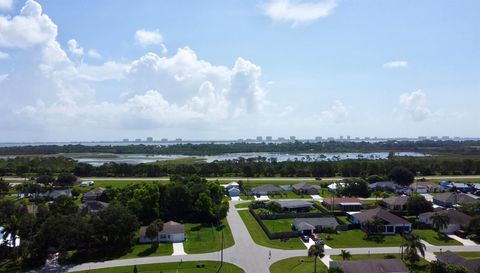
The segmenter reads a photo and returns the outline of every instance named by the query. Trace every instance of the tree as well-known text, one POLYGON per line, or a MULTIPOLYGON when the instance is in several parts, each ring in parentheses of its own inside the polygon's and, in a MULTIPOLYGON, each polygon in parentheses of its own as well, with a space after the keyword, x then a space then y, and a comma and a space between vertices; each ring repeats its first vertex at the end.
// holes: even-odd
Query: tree
POLYGON ((330 267, 327 271, 327 273, 343 273, 343 270, 339 267, 330 267))
POLYGON ((345 250, 341 250, 341 252, 340 256, 341 256, 343 260, 350 260, 351 256, 350 252, 345 250))
POLYGON ((59 176, 55 182, 56 185, 63 187, 73 186, 74 184, 78 179, 78 177, 72 174, 64 173, 59 176))
POLYGON ((78 212, 78 207, 73 200, 73 199, 67 196, 58 196, 51 204, 50 202, 49 208, 52 214, 70 215, 75 213, 78 212))
POLYGON ((10 188, 8 182, 3 180, 4 179, 0 179, 0 196, 1 196, 8 193, 10 188))
POLYGON ((155 241, 158 241, 158 236, 159 230, 158 225, 152 222, 149 226, 148 225, 145 232, 145 236, 148 238, 152 241, 155 239, 155 241))
POLYGON ((209 222, 214 220, 213 203, 212 198, 205 193, 201 193, 199 197, 195 203, 195 208, 198 212, 201 221, 209 222))
POLYGON ((406 204, 406 208, 410 216, 411 215, 417 215, 426 212, 433 211, 433 207, 432 203, 426 200, 424 196, 418 195, 414 195, 409 198, 406 204))
POLYGON ((413 267, 420 259, 419 252, 423 258, 425 255, 426 246, 421 241, 420 237, 417 235, 413 233, 409 234, 402 235, 405 240, 405 242, 406 243, 402 244, 402 250, 404 246, 406 248, 402 254, 405 259, 409 261, 411 267, 413 267))
POLYGON ((394 182, 398 184, 407 186, 411 184, 414 180, 414 174, 408 169, 404 167, 400 166, 395 166, 389 173, 388 177, 394 181, 394 182))
POLYGON ((356 178, 352 179, 346 179, 342 182, 344 182, 344 186, 340 187, 338 191, 341 195, 348 196, 354 196, 367 197, 369 196, 369 192, 368 183, 364 180, 359 178, 356 178))
POLYGON ((317 272, 316 267, 318 257, 323 255, 324 251, 324 246, 319 244, 314 244, 313 246, 312 244, 308 250, 308 256, 310 257, 314 257, 314 271, 315 273, 317 272))
POLYGON ((431 218, 433 228, 437 230, 439 232, 444 229, 446 229, 450 221, 449 217, 447 213, 435 213, 431 216, 430 220, 431 218))
POLYGON ((94 233, 100 243, 108 247, 128 247, 132 244, 135 234, 139 227, 138 219, 125 207, 117 203, 111 203, 109 206, 92 217, 93 226, 96 228, 94 233))
POLYGON ((136 265, 134 265, 133 272, 134 273, 138 273, 138 270, 136 265))
POLYGON ((41 176, 37 177, 36 182, 40 184, 47 185, 49 185, 54 182, 54 178, 52 176, 48 175, 39 175, 41 176))
POLYGON ((467 227, 467 230, 469 234, 473 234, 474 235, 478 238, 480 238, 480 216, 475 216, 475 217, 471 219, 467 227))
POLYGON ((383 233, 384 229, 384 225, 383 221, 379 218, 375 216, 372 220, 370 220, 366 221, 363 225, 363 228, 367 236, 367 238, 371 237, 373 235, 378 235, 383 233))

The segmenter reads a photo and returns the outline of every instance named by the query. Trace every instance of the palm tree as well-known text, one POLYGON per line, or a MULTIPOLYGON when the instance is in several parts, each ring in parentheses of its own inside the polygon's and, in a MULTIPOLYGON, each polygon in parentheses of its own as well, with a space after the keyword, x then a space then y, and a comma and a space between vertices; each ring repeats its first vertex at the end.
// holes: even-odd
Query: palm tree
MULTIPOLYGON (((402 250, 404 246, 405 248, 405 258, 410 262, 410 266, 413 267, 416 262, 420 260, 419 254, 419 252, 423 258, 425 255, 426 246, 421 241, 420 237, 417 235, 413 233, 410 234, 406 234, 403 236, 405 240, 405 242, 402 246, 402 250)), ((403 250, 402 252, 402 258, 403 256, 403 250)))
POLYGON ((429 218, 431 219, 433 228, 437 230, 439 232, 444 229, 446 229, 450 221, 448 214, 444 213, 435 213, 429 218))
POLYGON ((343 260, 350 260, 351 256, 350 252, 345 250, 341 250, 341 252, 340 256, 341 256, 343 260))
POLYGON ((308 250, 308 256, 311 257, 315 257, 314 264, 314 273, 318 272, 316 270, 316 268, 317 260, 319 256, 323 255, 324 251, 324 246, 319 244, 315 244, 311 246, 310 247, 308 250))

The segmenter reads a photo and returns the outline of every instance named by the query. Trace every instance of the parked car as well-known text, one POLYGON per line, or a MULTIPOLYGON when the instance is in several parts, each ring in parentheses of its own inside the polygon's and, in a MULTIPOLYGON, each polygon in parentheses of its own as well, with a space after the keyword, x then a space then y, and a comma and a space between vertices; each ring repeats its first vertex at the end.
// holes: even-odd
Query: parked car
POLYGON ((322 239, 318 238, 315 240, 315 244, 321 245, 325 245, 325 243, 322 239))
POLYGON ((307 242, 309 242, 310 238, 308 235, 302 235, 301 237, 302 241, 307 242))
POLYGON ((467 234, 464 230, 458 230, 454 232, 455 235, 461 238, 466 238, 467 234))

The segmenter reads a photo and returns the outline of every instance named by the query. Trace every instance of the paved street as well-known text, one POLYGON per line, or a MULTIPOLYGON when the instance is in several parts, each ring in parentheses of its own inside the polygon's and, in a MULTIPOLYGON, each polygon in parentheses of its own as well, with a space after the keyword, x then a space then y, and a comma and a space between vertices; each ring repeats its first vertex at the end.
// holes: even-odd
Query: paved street
MULTIPOLYGON (((307 255, 307 249, 301 250, 289 250, 273 249, 261 246, 256 244, 251 237, 246 227, 234 206, 243 201, 230 201, 230 210, 227 217, 235 242, 234 246, 229 248, 224 251, 224 261, 234 264, 244 269, 246 273, 269 273, 269 268, 272 263, 284 259, 297 256, 303 256, 307 255)), ((131 259, 117 260, 95 263, 87 263, 67 268, 63 268, 60 272, 66 271, 70 272, 101 268, 132 265, 171 262, 190 261, 213 260, 220 261, 220 252, 214 252, 212 253, 185 255, 153 257, 131 259)), ((426 253, 426 257, 429 261, 433 259, 433 252, 450 251, 480 251, 480 245, 470 246, 439 246, 427 245, 426 253)), ((375 247, 373 248, 346 248, 352 255, 357 254, 372 254, 401 253, 401 247, 375 247)), ((325 255, 339 255, 342 249, 325 249, 325 255)), ((328 262, 328 258, 322 260, 328 262)))

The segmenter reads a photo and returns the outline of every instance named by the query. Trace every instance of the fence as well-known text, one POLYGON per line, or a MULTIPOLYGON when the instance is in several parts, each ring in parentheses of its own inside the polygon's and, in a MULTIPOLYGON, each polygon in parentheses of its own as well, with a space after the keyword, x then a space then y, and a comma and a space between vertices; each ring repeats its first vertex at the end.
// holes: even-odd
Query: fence
MULTIPOLYGON (((283 239, 295 237, 301 236, 299 231, 281 232, 272 233, 265 225, 262 220, 261 216, 257 215, 253 209, 249 207, 249 212, 251 213, 263 230, 269 239, 273 240, 274 239, 283 239)), ((273 216, 275 215, 271 215, 269 216, 273 216)), ((279 219, 281 218, 277 218, 275 219, 279 219)), ((268 215, 263 215, 266 216, 268 215)))

